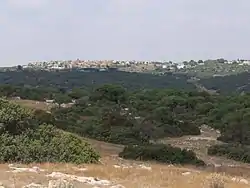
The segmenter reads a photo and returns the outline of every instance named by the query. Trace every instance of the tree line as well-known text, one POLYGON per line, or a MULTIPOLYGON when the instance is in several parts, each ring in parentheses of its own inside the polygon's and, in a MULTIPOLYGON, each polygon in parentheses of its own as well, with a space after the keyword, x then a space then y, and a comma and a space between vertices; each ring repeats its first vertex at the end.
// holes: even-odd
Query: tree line
POLYGON ((73 88, 82 88, 89 89, 97 87, 106 84, 117 84, 129 89, 147 88, 168 88, 183 89, 190 90, 195 89, 194 85, 187 82, 188 76, 181 74, 174 74, 168 73, 161 75, 155 75, 147 73, 133 73, 120 71, 104 72, 92 72, 70 71, 51 72, 45 71, 34 71, 25 70, 21 71, 12 71, 0 72, 0 84, 4 84, 29 87, 30 86, 34 87, 59 88, 66 91, 70 90, 73 88))

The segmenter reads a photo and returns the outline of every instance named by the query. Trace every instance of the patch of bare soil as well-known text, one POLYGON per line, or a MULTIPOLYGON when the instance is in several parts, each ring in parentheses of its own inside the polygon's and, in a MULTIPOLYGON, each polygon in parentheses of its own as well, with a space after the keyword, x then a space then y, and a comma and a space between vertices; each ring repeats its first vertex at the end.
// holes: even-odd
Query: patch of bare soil
POLYGON ((51 103, 42 102, 40 101, 29 100, 19 99, 21 100, 15 99, 10 99, 10 101, 11 101, 18 104, 28 108, 39 110, 50 111, 51 108, 55 107, 55 105, 51 103))
POLYGON ((208 164, 209 166, 207 169, 211 171, 224 172, 226 172, 231 174, 244 175, 242 174, 247 175, 250 177, 250 165, 236 161, 224 158, 225 157, 218 157, 210 156, 207 154, 207 150, 210 146, 218 144, 219 144, 223 143, 219 141, 216 139, 220 136, 220 132, 209 127, 205 125, 201 127, 201 135, 197 136, 185 136, 178 138, 169 138, 162 140, 159 141, 159 142, 172 145, 177 147, 189 149, 195 152, 197 156, 208 164))
MULTIPOLYGON (((33 109, 40 110, 49 111, 53 108, 59 106, 54 103, 47 103, 43 101, 28 100, 22 99, 8 99, 11 101, 18 104, 28 108, 33 109)), ((62 104, 62 106, 60 107, 67 108, 72 106, 72 103, 68 103, 66 104, 62 104)))
POLYGON ((84 138, 84 140, 90 143, 94 149, 100 153, 102 157, 113 156, 118 156, 119 153, 123 150, 124 146, 122 145, 108 143, 100 141, 94 140, 95 139, 84 138))

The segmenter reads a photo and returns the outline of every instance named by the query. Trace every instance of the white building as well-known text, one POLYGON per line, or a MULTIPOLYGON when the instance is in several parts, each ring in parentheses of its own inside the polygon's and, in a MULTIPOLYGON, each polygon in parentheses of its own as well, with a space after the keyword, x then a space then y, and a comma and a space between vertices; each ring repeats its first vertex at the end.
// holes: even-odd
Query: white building
POLYGON ((178 64, 177 67, 179 69, 181 69, 185 67, 185 65, 183 64, 178 64))

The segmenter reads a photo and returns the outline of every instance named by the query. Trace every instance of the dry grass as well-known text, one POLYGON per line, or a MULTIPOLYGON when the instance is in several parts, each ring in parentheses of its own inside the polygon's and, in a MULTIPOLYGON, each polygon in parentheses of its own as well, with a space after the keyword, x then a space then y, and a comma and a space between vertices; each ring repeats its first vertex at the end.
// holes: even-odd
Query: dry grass
MULTIPOLYGON (((168 166, 167 165, 151 164, 152 169, 151 171, 143 169, 137 168, 137 165, 133 164, 134 167, 125 169, 120 168, 116 168, 111 164, 116 164, 122 162, 116 160, 112 158, 104 158, 103 161, 104 164, 96 165, 85 165, 77 166, 69 164, 42 164, 38 165, 39 167, 48 170, 45 172, 37 174, 33 173, 19 173, 14 176, 14 174, 4 171, 4 169, 7 170, 7 165, 1 165, 0 170, 0 180, 4 183, 12 184, 16 183, 16 188, 26 185, 33 182, 42 184, 46 185, 49 180, 45 175, 51 172, 59 172, 66 173, 79 176, 90 176, 108 180, 112 181, 115 184, 120 184, 128 188, 184 188, 240 188, 249 188, 249 186, 241 183, 233 182, 232 177, 225 175, 218 174, 198 171, 194 169, 180 168, 168 166), (181 174, 188 171, 192 173, 185 176, 181 174), (87 171, 80 171, 78 170, 83 167, 87 168, 87 171)), ((77 188, 83 187, 83 185, 78 184, 77 188)), ((131 161, 123 161, 126 163, 131 163, 131 161)), ((94 187, 90 186, 84 185, 84 187, 94 187)))
MULTIPOLYGON (((48 104, 45 102, 37 101, 33 100, 29 100, 19 99, 21 100, 15 99, 8 99, 11 101, 18 104, 31 109, 36 109, 41 110, 48 111, 52 110, 50 109, 57 106, 57 105, 53 103, 48 103, 48 104)), ((71 107, 73 105, 70 103, 66 104, 65 103, 65 108, 71 107)))
MULTIPOLYGON (((49 180, 49 178, 45 175, 53 172, 60 172, 78 176, 97 177, 103 179, 112 181, 115 184, 120 184, 128 188, 206 188, 249 188, 249 185, 232 181, 233 176, 231 176, 226 173, 212 173, 204 170, 200 170, 190 167, 181 167, 152 163, 144 163, 147 167, 147 165, 151 166, 152 170, 143 169, 138 166, 142 162, 134 161, 130 161, 121 159, 116 156, 122 148, 122 146, 96 141, 88 139, 95 149, 99 151, 102 155, 101 164, 89 164, 76 166, 72 164, 52 164, 48 163, 44 164, 33 164, 28 166, 38 166, 47 171, 39 173, 31 173, 27 172, 15 174, 11 172, 6 172, 9 170, 7 164, 0 165, 0 182, 2 182, 6 185, 11 185, 8 187, 13 187, 18 188, 31 183, 35 183, 47 185, 49 180), (126 166, 130 168, 115 168, 116 167, 113 165, 126 166), (86 168, 86 171, 80 171, 79 168, 86 168), (186 172, 190 172, 190 175, 182 175, 186 172)), ((95 186, 79 184, 81 183, 76 183, 76 188, 90 188, 95 186)))
MULTIPOLYGON (((116 184, 120 184, 128 188, 205 188, 249 188, 249 185, 232 181, 233 176, 231 176, 225 173, 213 173, 203 170, 199 170, 192 167, 180 167, 168 165, 152 163, 143 163, 147 166, 151 166, 152 170, 143 169, 138 166, 142 162, 134 161, 130 161, 121 159, 115 156, 122 148, 122 146, 91 140, 87 140, 102 154, 101 164, 85 164, 77 166, 72 164, 52 164, 48 163, 44 164, 32 164, 28 167, 37 166, 47 171, 38 174, 32 173, 19 173, 15 175, 12 173, 6 172, 8 169, 7 165, 0 165, 0 181, 9 185, 14 182, 15 182, 17 188, 21 187, 30 183, 37 183, 46 185, 50 179, 44 175, 54 172, 60 172, 78 176, 97 177, 101 179, 109 180, 116 184), (86 168, 86 171, 80 171, 79 168, 86 168), (190 175, 182 175, 186 172, 190 172, 190 175), (121 168, 116 168, 114 165, 119 165, 121 168), (123 165, 129 168, 122 168, 122 167, 123 165)), ((93 188, 94 186, 79 184, 76 183, 76 188, 93 188)))
POLYGON ((48 104, 48 105, 44 102, 40 102, 32 100, 23 100, 11 99, 9 100, 25 107, 33 109, 37 109, 41 110, 48 111, 53 107, 55 106, 52 104, 48 104))
POLYGON ((105 157, 107 156, 118 155, 118 153, 119 153, 123 150, 124 146, 115 144, 108 143, 100 141, 94 140, 95 139, 84 138, 84 140, 91 144, 93 148, 101 154, 101 156, 105 157))

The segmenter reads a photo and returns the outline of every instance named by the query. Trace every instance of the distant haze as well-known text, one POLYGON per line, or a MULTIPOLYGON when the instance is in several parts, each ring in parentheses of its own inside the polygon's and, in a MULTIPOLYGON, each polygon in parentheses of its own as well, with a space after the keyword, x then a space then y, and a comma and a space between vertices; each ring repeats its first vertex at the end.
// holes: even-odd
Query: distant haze
POLYGON ((0 66, 4 66, 18 64, 26 64, 31 61, 81 59, 94 59, 157 60, 167 60, 176 61, 206 59, 213 59, 222 57, 226 59, 250 59, 250 0, 1 0, 0 5, 0 66))

